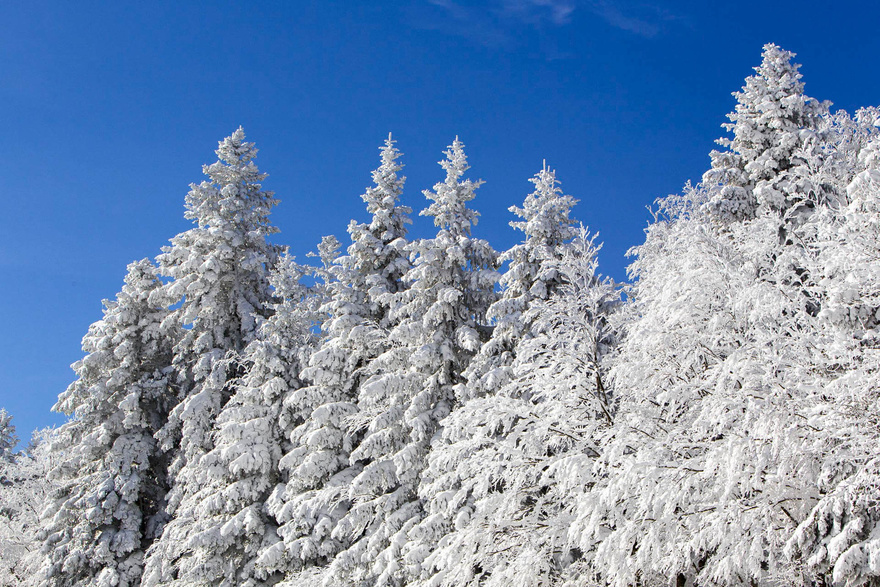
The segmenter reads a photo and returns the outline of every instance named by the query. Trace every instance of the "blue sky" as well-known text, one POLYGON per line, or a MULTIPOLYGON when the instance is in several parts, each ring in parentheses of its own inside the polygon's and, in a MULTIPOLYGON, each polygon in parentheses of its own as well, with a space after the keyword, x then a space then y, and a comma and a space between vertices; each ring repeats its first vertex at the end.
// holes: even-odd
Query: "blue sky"
MULTIPOLYGON (((155 256, 170 237, 190 227, 181 214, 188 183, 202 181, 201 164, 213 162, 217 142, 240 125, 261 150, 258 163, 281 202, 272 218, 282 232, 277 239, 302 258, 327 233, 344 240, 348 219, 366 217, 360 197, 378 161, 378 146, 391 130, 405 156, 406 202, 418 212, 426 203, 421 191, 442 179, 441 153, 457 133, 467 146, 472 177, 487 180, 472 205, 483 214, 475 233, 502 250, 515 242, 507 206, 521 203, 544 159, 556 170, 566 192, 580 199, 575 215, 602 235, 602 270, 618 279, 625 278, 625 250, 641 242, 650 202, 701 176, 737 89, 760 61, 761 45, 771 41, 797 53, 808 94, 846 109, 880 103, 880 87, 875 60, 880 51, 879 8, 867 2, 806 3, 800 2, 619 2, 608 0, 495 0, 484 2, 417 0, 358 2, 51 2, 34 0, 0 4, 0 97, 5 112, 0 157, 4 207, 0 228, 0 341, 0 406, 10 410, 23 438, 34 428, 62 421, 48 410, 74 376, 68 365, 82 356, 79 343, 89 324, 101 317, 101 299, 115 296, 130 260, 155 256)), ((432 229, 424 218, 416 218, 415 236, 428 236, 432 229)))

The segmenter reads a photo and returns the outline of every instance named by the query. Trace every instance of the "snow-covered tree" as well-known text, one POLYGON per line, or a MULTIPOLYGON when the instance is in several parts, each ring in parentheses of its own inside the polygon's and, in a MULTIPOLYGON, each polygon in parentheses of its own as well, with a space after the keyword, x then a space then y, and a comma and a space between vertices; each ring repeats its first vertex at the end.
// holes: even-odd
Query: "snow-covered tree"
MULTIPOLYGON (((186 217, 198 225, 174 237, 158 258, 160 274, 170 279, 153 297, 167 307, 175 307, 167 321, 182 327, 183 335, 173 348, 173 362, 176 372, 177 404, 172 408, 167 424, 156 434, 163 449, 172 453, 170 489, 166 512, 173 517, 184 497, 198 490, 201 477, 199 459, 214 447, 212 434, 216 417, 233 393, 235 384, 246 371, 241 352, 256 336, 260 323, 271 314, 272 291, 269 282, 269 272, 281 250, 266 239, 279 230, 269 223, 270 210, 278 202, 260 184, 267 176, 259 171, 253 160, 258 152, 252 143, 246 142, 244 131, 240 128, 220 142, 217 150, 218 162, 202 167, 209 180, 192 186, 186 197, 186 217)), ((147 555, 146 567, 161 566, 178 555, 176 541, 159 537, 147 555)))
MULTIPOLYGON (((51 438, 55 430, 48 428, 34 432, 31 442, 25 450, 16 452, 8 451, 0 460, 0 587, 17 587, 34 584, 41 561, 40 552, 40 514, 44 504, 55 486, 47 477, 54 457, 50 447, 51 438)), ((11 424, 9 414, 0 408, 0 420, 3 432, 0 432, 0 438, 7 440, 14 439, 14 428, 11 424)), ((14 448, 15 442, 8 446, 14 448)))
POLYGON ((349 454, 355 441, 346 429, 346 420, 358 411, 355 402, 359 386, 370 362, 388 348, 389 303, 403 287, 402 277, 410 266, 405 247, 409 208, 398 204, 405 178, 398 176, 402 166, 397 160, 400 155, 390 135, 381 151, 381 166, 372 173, 374 184, 362 196, 372 219, 367 223, 351 222, 348 229, 352 242, 345 256, 339 257, 329 269, 334 278, 329 286, 329 298, 323 308, 328 317, 324 323, 325 338, 301 375, 310 384, 291 394, 286 401, 291 421, 302 420, 290 435, 292 450, 282 459, 281 466, 289 480, 279 488, 269 505, 280 524, 279 533, 284 539, 275 549, 284 551, 284 555, 267 553, 266 559, 280 558, 294 571, 313 563, 328 563, 341 544, 330 537, 330 531, 349 506, 348 496, 339 490, 360 468, 349 463, 349 454))
POLYGON ((72 366, 79 378, 61 395, 54 409, 72 417, 56 433, 51 449, 61 455, 50 473, 58 486, 45 512, 45 563, 42 571, 47 585, 70 586, 78 585, 127 586, 139 584, 144 552, 154 538, 155 526, 167 488, 165 456, 158 449, 153 434, 165 423, 172 394, 169 389, 171 350, 180 333, 165 321, 168 311, 150 298, 163 285, 156 275, 156 268, 147 258, 129 265, 124 286, 114 301, 105 301, 104 318, 91 326, 82 343, 87 356, 72 366))
POLYGON ((877 263, 880 253, 877 231, 880 220, 880 140, 875 139, 863 148, 859 156, 860 171, 849 185, 847 191, 848 204, 841 209, 835 222, 819 232, 825 237, 818 261, 824 271, 823 286, 827 291, 819 318, 828 327, 831 339, 829 349, 831 374, 840 374, 824 387, 823 400, 817 407, 822 422, 813 425, 833 432, 825 443, 826 448, 817 481, 817 502, 787 544, 786 549, 794 564, 807 567, 819 580, 824 579, 836 585, 870 585, 880 580, 880 465, 876 453, 880 432, 875 415, 880 396, 880 301, 877 294, 880 278, 877 263))
POLYGON ((468 384, 458 388, 459 400, 494 392, 510 379, 510 365, 514 359, 513 350, 522 336, 529 331, 529 323, 524 318, 532 300, 545 300, 552 294, 559 283, 555 267, 549 261, 560 258, 567 244, 575 235, 577 230, 570 215, 571 208, 578 202, 574 198, 563 194, 554 171, 549 169, 545 163, 543 169, 530 179, 536 189, 525 198, 522 209, 514 205, 508 209, 522 220, 510 222, 511 226, 524 234, 525 240, 499 256, 499 263, 509 262, 509 266, 499 282, 502 289, 502 296, 488 308, 487 317, 494 325, 491 338, 482 348, 463 374, 468 384))
POLYGON ((218 144, 218 161, 202 169, 210 180, 192 186, 186 197, 186 218, 194 221, 198 226, 174 237, 158 258, 160 274, 170 279, 154 297, 168 307, 177 307, 168 319, 183 327, 184 334, 174 348, 179 403, 173 409, 168 423, 158 435, 165 450, 175 450, 172 468, 174 483, 169 500, 169 513, 173 513, 183 495, 191 490, 182 471, 189 461, 197 468, 197 459, 212 447, 211 434, 214 419, 233 392, 231 382, 242 374, 241 351, 254 339, 260 321, 270 314, 271 291, 268 280, 269 270, 279 254, 279 247, 268 242, 267 237, 278 230, 268 222, 271 209, 277 202, 271 192, 262 190, 260 182, 267 176, 258 170, 253 160, 258 152, 252 143, 246 142, 244 131, 240 128, 218 144))
POLYGON ((364 467, 345 488, 353 505, 332 531, 332 537, 348 547, 334 559, 333 571, 343 582, 376 585, 399 584, 403 576, 401 549, 408 531, 419 521, 421 506, 416 491, 432 436, 454 404, 454 386, 463 382, 462 373, 482 343, 486 310, 496 297, 494 293, 496 253, 486 242, 470 236, 479 215, 467 207, 481 182, 462 179, 468 165, 462 143, 456 138, 441 163, 447 178, 425 194, 432 204, 420 214, 433 217, 438 230, 436 237, 410 243, 407 248, 414 265, 404 277, 410 288, 398 294, 390 316, 394 324, 390 334, 391 348, 371 363, 371 375, 361 386, 357 401, 359 411, 352 426, 363 438, 350 455, 350 463, 364 467))
POLYGON ((758 74, 748 79, 729 128, 735 132, 727 153, 713 153, 713 166, 701 185, 664 200, 631 269, 635 281, 627 305, 626 336, 611 374, 620 406, 612 434, 596 466, 597 484, 578 498, 579 514, 570 531, 584 556, 572 580, 624 585, 676 582, 689 585, 755 585, 811 581, 811 569, 791 564, 783 546, 830 484, 822 478, 871 442, 840 442, 842 396, 831 400, 838 378, 849 368, 823 323, 830 315, 831 279, 821 260, 823 224, 839 224, 838 210, 848 199, 842 187, 852 175, 852 156, 867 135, 844 113, 828 114, 826 106, 804 97, 792 55, 768 44, 758 74))
POLYGON ((828 295, 820 313, 820 318, 831 326, 840 329, 845 335, 861 337, 869 333, 880 324, 880 319, 875 314, 880 305, 880 299, 874 287, 880 278, 876 261, 880 253, 880 164, 880 139, 876 139, 861 149, 859 166, 861 171, 853 177, 846 190, 846 200, 838 211, 819 229, 820 248, 817 271, 821 273, 828 295))
POLYGON ((595 238, 582 228, 572 243, 543 261, 540 272, 554 277, 555 286, 548 298, 534 300, 522 319, 531 332, 517 342, 511 380, 494 395, 472 399, 444 420, 442 436, 433 446, 420 489, 427 515, 410 533, 407 560, 420 563, 420 585, 522 585, 555 584, 575 556, 565 534, 572 518, 572 495, 591 478, 591 462, 600 452, 599 438, 612 423, 613 403, 607 380, 607 358, 617 339, 609 318, 620 296, 616 286, 598 275, 595 238))
POLYGON ((256 560, 262 549, 278 540, 274 522, 264 506, 269 494, 281 480, 278 464, 285 446, 284 420, 280 416, 283 400, 300 385, 298 374, 313 345, 315 313, 309 302, 310 292, 300 281, 305 269, 286 256, 281 258, 271 280, 277 300, 273 305, 274 314, 261 325, 257 338, 250 343, 241 356, 247 373, 235 384, 235 393, 217 417, 213 434, 215 447, 200 459, 192 478, 197 490, 184 496, 175 516, 165 527, 162 540, 172 547, 175 556, 154 561, 145 575, 142 585, 209 586, 234 586, 257 585, 265 576, 257 567, 256 560))
MULTIPOLYGON (((793 583, 810 580, 803 567, 790 567, 783 547, 797 525, 806 517, 820 492, 820 472, 835 450, 835 440, 823 431, 835 428, 827 397, 837 367, 816 309, 824 300, 821 288, 809 271, 816 246, 807 223, 798 224, 781 243, 777 217, 769 213, 742 223, 719 226, 706 203, 715 187, 700 186, 661 201, 657 220, 652 225, 631 269, 637 280, 630 293, 626 337, 612 371, 615 392, 620 403, 613 434, 596 466, 597 485, 578 497, 579 514, 570 531, 585 556, 577 577, 624 586, 639 581, 651 584, 674 580, 687 585, 768 585, 780 580, 793 583)), ((817 176, 806 174, 803 179, 816 185, 817 176)))
POLYGON ((724 222, 753 218, 760 209, 767 212, 790 213, 791 203, 784 192, 788 177, 786 172, 798 163, 793 155, 808 134, 801 132, 814 128, 820 115, 827 107, 804 95, 799 66, 791 61, 796 54, 784 50, 773 44, 768 44, 764 46, 762 64, 756 68, 756 75, 749 77, 741 92, 733 93, 737 100, 735 111, 727 116, 732 122, 723 126, 734 135, 732 139, 719 139, 718 143, 728 149, 722 152, 716 151, 711 152, 712 168, 703 177, 704 184, 714 189, 707 206, 713 216, 724 222))
POLYGON ((0 459, 7 461, 13 461, 13 450, 18 443, 18 438, 15 431, 15 426, 11 423, 12 417, 5 409, 0 408, 0 459))

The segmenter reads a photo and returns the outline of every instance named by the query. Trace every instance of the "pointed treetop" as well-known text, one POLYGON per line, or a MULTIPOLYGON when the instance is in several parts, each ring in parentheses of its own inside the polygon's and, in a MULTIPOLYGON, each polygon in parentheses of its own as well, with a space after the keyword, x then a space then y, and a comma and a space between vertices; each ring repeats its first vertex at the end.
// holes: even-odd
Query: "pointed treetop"
POLYGON ((157 268, 148 257, 128 264, 121 295, 132 297, 143 297, 145 293, 150 291, 152 285, 158 283, 157 268))
POLYGON ((374 215, 381 210, 391 211, 402 193, 405 177, 398 177, 398 173, 404 166, 396 161, 402 155, 395 145, 396 141, 392 139, 391 132, 384 142, 384 146, 380 147, 381 159, 381 166, 372 172, 372 178, 376 187, 369 187, 361 197, 367 205, 367 211, 374 215))
POLYGON ((186 218, 197 222, 200 227, 233 224, 249 232, 253 230, 265 234, 277 233, 278 229, 270 225, 268 219, 271 209, 278 203, 273 192, 262 190, 261 183, 268 175, 260 172, 253 161, 258 151, 252 142, 246 142, 243 129, 239 127, 233 134, 220 141, 217 151, 218 161, 212 164, 203 166, 203 173, 209 177, 210 182, 204 181, 200 185, 192 184, 186 199, 186 218))
POLYGON ((523 231, 528 239, 537 239, 537 244, 555 246, 576 236, 575 222, 569 217, 571 209, 578 201, 574 198, 564 194, 560 186, 561 182, 556 177, 556 172, 548 167, 545 159, 542 170, 528 180, 535 185, 535 190, 524 199, 523 208, 512 206, 507 209, 524 220, 509 223, 513 228, 523 231))
POLYGON ((464 152, 464 145, 456 135, 455 140, 444 153, 447 158, 439 163, 446 172, 446 178, 444 182, 435 184, 433 191, 427 189, 423 192, 426 197, 433 202, 429 207, 421 212, 421 216, 433 216, 435 225, 448 230, 457 235, 470 235, 471 227, 477 224, 479 213, 466 207, 466 202, 475 198, 475 190, 483 184, 482 180, 473 181, 469 179, 461 181, 461 178, 470 167, 467 162, 467 158, 464 152))
POLYGON ((754 68, 760 77, 769 80, 777 80, 780 82, 784 82, 796 89, 796 93, 801 93, 803 89, 803 84, 798 82, 802 76, 798 72, 801 64, 793 63, 792 61, 796 53, 785 50, 773 43, 769 43, 764 45, 762 53, 762 64, 754 68))
POLYGON ((726 146, 732 146, 737 152, 768 139, 754 133, 782 132, 789 131, 796 127, 807 126, 818 105, 816 101, 803 95, 804 85, 801 81, 802 75, 798 72, 800 65, 792 61, 796 53, 784 50, 772 43, 764 46, 761 65, 754 68, 756 75, 748 77, 742 90, 733 94, 738 102, 735 112, 727 116, 733 122, 723 125, 729 130, 734 130, 736 137, 731 141, 723 138, 719 143, 726 146))
POLYGON ((785 208, 787 201, 783 193, 784 174, 797 164, 796 152, 803 139, 802 130, 815 128, 821 113, 827 111, 828 103, 821 104, 805 95, 798 64, 793 63, 794 53, 782 49, 774 44, 766 44, 763 51, 761 65, 755 68, 756 74, 748 77, 741 91, 732 93, 737 101, 734 112, 727 115, 731 122, 721 125, 734 136, 716 140, 728 151, 710 153, 712 168, 703 175, 703 183, 716 190, 706 206, 711 215, 724 223, 752 218, 761 210, 777 210, 785 208))
POLYGON ((12 457, 12 450, 19 441, 15 433, 15 427, 11 424, 12 416, 4 409, 0 407, 0 460, 9 459, 12 457))
POLYGON ((439 163, 447 173, 446 183, 451 186, 471 167, 467 162, 467 157, 464 151, 464 143, 460 141, 457 134, 455 139, 444 153, 447 159, 439 163))
POLYGON ((240 125, 230 136, 218 142, 218 149, 215 151, 218 156, 219 160, 231 165, 247 163, 256 157, 258 150, 253 142, 245 142, 245 133, 240 125))

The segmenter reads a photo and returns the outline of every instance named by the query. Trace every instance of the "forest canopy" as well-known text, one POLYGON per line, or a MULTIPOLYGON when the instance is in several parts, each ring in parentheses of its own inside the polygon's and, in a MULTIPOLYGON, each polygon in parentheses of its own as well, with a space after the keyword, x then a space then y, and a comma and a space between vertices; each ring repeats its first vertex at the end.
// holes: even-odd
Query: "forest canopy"
POLYGON ((185 216, 194 226, 171 239, 156 257, 132 262, 120 291, 83 338, 84 357, 73 365, 76 377, 54 408, 70 417, 59 429, 42 432, 20 453, 10 415, 0 409, 0 584, 55 587, 340 586, 815 586, 880 585, 880 110, 871 106, 850 114, 806 95, 793 54, 769 43, 754 74, 747 78, 702 180, 656 202, 644 242, 632 249, 628 283, 617 283, 599 273, 599 238, 576 218, 577 199, 564 193, 555 171, 544 164, 521 203, 510 208, 519 243, 502 252, 473 234, 479 189, 458 136, 443 153, 437 184, 425 191, 420 214, 434 220, 435 235, 412 240, 407 232, 416 203, 404 195, 403 156, 389 134, 363 200, 369 220, 348 224, 346 244, 328 236, 317 245, 316 263, 301 263, 275 242, 271 213, 278 201, 256 164, 257 149, 240 128, 219 143, 216 159, 185 197, 185 216))

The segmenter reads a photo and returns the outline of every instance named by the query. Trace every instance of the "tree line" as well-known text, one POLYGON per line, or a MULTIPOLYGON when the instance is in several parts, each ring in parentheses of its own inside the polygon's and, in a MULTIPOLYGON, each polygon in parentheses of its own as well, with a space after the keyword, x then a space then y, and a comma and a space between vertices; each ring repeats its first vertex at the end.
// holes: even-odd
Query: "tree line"
POLYGON ((644 244, 632 248, 628 283, 616 283, 599 273, 597 238, 571 214, 576 203, 545 163, 521 206, 510 207, 521 242, 501 253, 471 233, 480 215, 470 206, 482 182, 470 179, 464 145, 457 137, 443 154, 443 180, 424 192, 437 234, 409 240, 400 151, 389 134, 364 195, 368 221, 349 223, 347 247, 328 236, 318 245, 316 264, 302 264, 272 240, 271 209, 278 203, 254 162, 257 150, 240 129, 219 143, 218 161, 202 169, 208 178, 187 193, 185 217, 194 222, 155 257, 131 263, 122 289, 86 334, 75 380, 54 406, 70 419, 19 454, 8 414, 0 410, 0 583, 64 587, 303 586, 662 586, 879 585, 880 573, 880 109, 864 108, 851 115, 807 96, 793 54, 769 43, 753 76, 747 77, 703 180, 656 202, 644 244))

